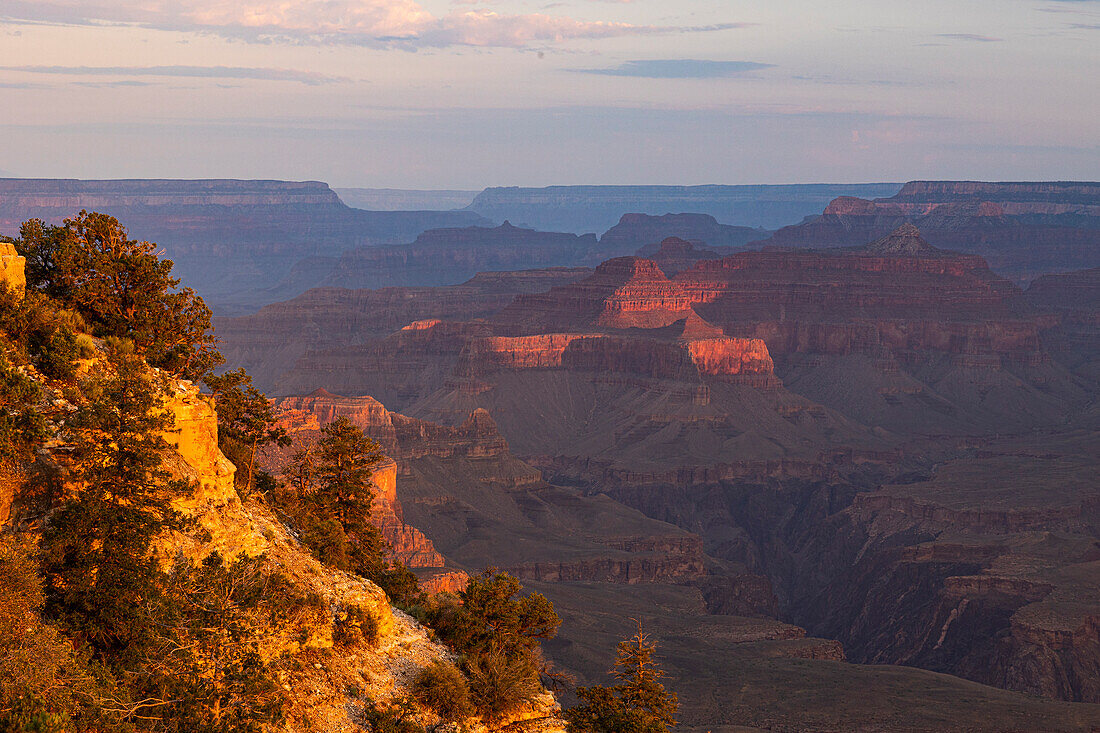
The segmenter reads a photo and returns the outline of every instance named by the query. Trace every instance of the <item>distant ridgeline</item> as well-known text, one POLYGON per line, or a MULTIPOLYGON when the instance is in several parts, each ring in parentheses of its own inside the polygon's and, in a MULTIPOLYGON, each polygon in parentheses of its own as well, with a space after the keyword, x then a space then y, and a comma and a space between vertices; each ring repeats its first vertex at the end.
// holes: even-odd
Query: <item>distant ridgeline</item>
MULTIPOLYGON (((221 315, 239 315, 320 286, 363 287, 456 285, 481 272, 595 265, 677 236, 705 255, 761 246, 810 247, 858 246, 876 240, 905 223, 915 223, 931 245, 985 256, 993 270, 1022 284, 1041 274, 1100 266, 1100 184, 1075 182, 1018 183, 934 182, 768 186, 575 186, 486 189, 466 209, 446 211, 371 211, 349 207, 326 183, 222 180, 133 180, 103 181, 0 179, 0 234, 16 235, 19 223, 35 216, 55 224, 83 209, 105 211, 127 223, 132 237, 157 242, 178 272, 221 315)), ((422 203, 454 204, 460 192, 420 192, 426 195, 397 197, 410 205, 422 203)))
POLYGON ((507 219, 518 225, 578 233, 603 232, 617 223, 624 213, 660 215, 671 213, 695 213, 711 215, 723 224, 771 229, 794 223, 817 213, 830 201, 839 196, 871 198, 894 195, 901 187, 901 183, 871 183, 865 184, 729 185, 681 186, 554 186, 543 188, 502 187, 485 189, 468 208, 487 218, 499 221, 507 219))
POLYGON ((175 272, 217 307, 244 291, 266 288, 278 282, 294 263, 307 258, 333 256, 358 246, 412 241, 422 230, 489 223, 472 212, 366 211, 347 207, 325 182, 218 180, 102 180, 0 179, 0 234, 17 236, 20 223, 34 217, 56 224, 84 209, 110 214, 126 224, 132 238, 157 242, 176 264, 175 272))

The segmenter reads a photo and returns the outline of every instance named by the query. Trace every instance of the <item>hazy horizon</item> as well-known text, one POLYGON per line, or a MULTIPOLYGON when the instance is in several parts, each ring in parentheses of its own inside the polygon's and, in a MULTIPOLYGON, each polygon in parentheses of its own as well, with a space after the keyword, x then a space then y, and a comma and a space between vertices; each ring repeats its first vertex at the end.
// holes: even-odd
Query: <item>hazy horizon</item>
POLYGON ((340 188, 473 189, 494 185, 705 183, 749 184, 824 181, 900 181, 916 179, 1051 180, 1093 179, 1100 168, 1100 3, 1096 0, 979 0, 969 3, 844 2, 837 3, 689 0, 672 9, 656 0, 536 2, 532 0, 366 0, 249 2, 116 0, 0 0, 0 34, 6 54, 0 69, 0 98, 10 113, 1 124, 0 168, 18 177, 85 178, 209 178, 316 179, 340 188))

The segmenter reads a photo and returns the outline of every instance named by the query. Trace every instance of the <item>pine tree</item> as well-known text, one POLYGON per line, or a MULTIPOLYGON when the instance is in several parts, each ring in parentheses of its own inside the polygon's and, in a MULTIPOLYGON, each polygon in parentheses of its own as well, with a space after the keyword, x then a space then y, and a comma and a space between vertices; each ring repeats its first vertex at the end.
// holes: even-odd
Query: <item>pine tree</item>
POLYGON ((373 470, 384 458, 380 445, 364 436, 361 430, 344 416, 323 427, 320 441, 314 446, 299 451, 287 472, 294 491, 282 494, 279 502, 301 532, 303 541, 321 561, 339 569, 352 571, 369 578, 381 574, 387 566, 384 556, 386 545, 379 532, 370 522, 374 494, 371 481, 373 470))
POLYGON ((611 687, 599 686, 578 688, 576 693, 581 703, 565 713, 568 729, 574 733, 665 733, 676 724, 675 715, 679 706, 676 695, 667 691, 661 681, 667 676, 657 666, 653 658, 656 651, 656 643, 639 627, 632 637, 619 643, 615 665, 610 674, 620 683, 611 687))

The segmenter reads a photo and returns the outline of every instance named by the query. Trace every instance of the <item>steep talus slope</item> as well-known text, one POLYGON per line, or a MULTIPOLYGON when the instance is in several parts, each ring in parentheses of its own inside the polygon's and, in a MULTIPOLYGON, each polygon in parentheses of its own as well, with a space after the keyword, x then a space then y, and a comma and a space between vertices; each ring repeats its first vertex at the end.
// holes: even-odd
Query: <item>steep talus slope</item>
MULTIPOLYGON (((278 575, 283 592, 303 600, 265 624, 243 627, 235 642, 257 650, 280 684, 286 719, 284 731, 361 731, 368 703, 407 694, 418 671, 437 660, 449 659, 452 653, 432 639, 427 630, 391 606, 386 594, 369 580, 322 565, 305 549, 266 503, 242 500, 234 488, 234 467, 218 449, 218 424, 212 400, 186 381, 169 380, 160 411, 169 417, 161 466, 174 478, 186 482, 188 490, 170 500, 180 519, 179 529, 163 531, 153 542, 152 552, 167 567, 178 561, 200 562, 215 551, 227 560, 251 558, 253 572, 278 575), (337 641, 336 624, 352 608, 374 620, 378 640, 337 641)), ((49 443, 49 456, 66 466, 67 449, 62 432, 49 443)), ((553 716, 553 702, 547 695, 536 709, 521 712, 519 718, 553 716)), ((43 411, 67 410, 66 398, 54 398, 43 411)))

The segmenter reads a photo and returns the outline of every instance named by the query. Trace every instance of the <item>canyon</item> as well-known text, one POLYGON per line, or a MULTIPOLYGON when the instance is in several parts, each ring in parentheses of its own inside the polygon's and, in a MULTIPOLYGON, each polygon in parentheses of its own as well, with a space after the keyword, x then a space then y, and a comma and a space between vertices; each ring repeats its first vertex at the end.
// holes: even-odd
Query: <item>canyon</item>
MULTIPOLYGON (((63 184, 47 198, 23 202, 44 211, 105 201, 134 208, 134 221, 189 232, 179 252, 226 279, 214 326, 228 368, 244 367, 270 396, 293 445, 267 450, 261 462, 273 474, 336 417, 347 417, 380 444, 387 458, 374 469, 374 521, 393 550, 431 593, 453 592, 487 566, 502 568, 552 600, 565 623, 546 655, 581 684, 605 683, 615 646, 639 621, 656 637, 688 730, 1090 730, 1100 727, 1100 439, 1100 331, 1100 184, 921 182, 862 192, 815 189, 825 213, 771 233, 732 216, 744 191, 686 190, 648 211, 645 190, 492 189, 463 212, 367 212, 348 209, 324 183, 166 182, 162 191, 112 181, 100 189, 63 184), (523 214, 545 210, 540 216, 611 218, 599 238, 523 214), (246 230, 234 241, 210 234, 235 222, 246 230)), ((168 464, 195 485, 186 509, 220 548, 267 551, 309 570, 279 522, 237 496, 216 444, 209 401, 188 384, 175 384, 170 405, 178 426, 168 464)), ((320 573, 321 594, 362 593, 382 608, 371 588, 320 573)), ((427 639, 392 610, 384 633, 426 649, 427 639)), ((0 244, 0 279, 19 277, 21 258, 0 244)), ((0 485, 0 522, 12 512, 10 488, 0 485)))
POLYGON ((1022 285, 1042 274, 1090 268, 1100 265, 1100 183, 1033 183, 927 182, 908 182, 895 196, 870 200, 854 197, 838 197, 825 208, 822 214, 799 224, 781 228, 761 244, 789 247, 815 247, 846 246, 870 242, 906 222, 917 225, 927 240, 939 247, 982 255, 994 270, 1022 285))
MULTIPOLYGON (((218 320, 236 363, 265 371, 264 387, 277 395, 304 395, 320 387, 337 394, 279 398, 281 406, 311 400, 318 419, 334 414, 332 405, 373 405, 355 418, 396 456, 402 513, 458 571, 497 563, 552 599, 567 621, 550 654, 584 683, 602 679, 615 633, 625 636, 633 613, 666 643, 665 658, 690 711, 684 724, 701 729, 737 724, 796 730, 817 725, 893 729, 1087 729, 1100 655, 1096 634, 1100 592, 1100 488, 1096 487, 1097 270, 1042 276, 1026 291, 993 270, 979 254, 949 250, 904 219, 874 238, 855 236, 833 246, 721 250, 686 237, 649 243, 646 257, 622 256, 527 287, 461 312, 444 312, 453 288, 424 288, 422 317, 353 328, 353 339, 320 335, 301 338, 298 358, 258 345, 255 337, 299 339, 302 299, 267 309, 267 315, 218 320), (765 681, 809 694, 832 715, 828 722, 766 690, 765 681), (907 699, 906 720, 843 697, 845 692, 907 699), (454 434, 468 441, 478 424, 494 448, 454 450, 454 434), (389 438, 390 424, 417 425, 406 438, 389 438), (980 700, 985 717, 977 721, 963 699, 980 700), (1059 718, 1065 709, 1084 716, 1073 724, 1059 718), (434 449, 412 449, 430 435, 434 449)), ((308 318, 349 324, 368 317, 349 297, 319 306, 308 318)), ((368 304, 384 290, 347 291, 368 304)))
POLYGON ((231 312, 280 298, 264 296, 263 291, 277 285, 293 265, 306 258, 335 256, 360 245, 408 242, 426 229, 489 223, 472 212, 392 211, 368 211, 347 207, 325 183, 317 182, 214 180, 122 180, 0 179, 0 235, 17 236, 20 223, 36 217, 54 225, 84 209, 110 214, 126 225, 132 238, 156 242, 175 264, 174 273, 221 311, 231 312))

